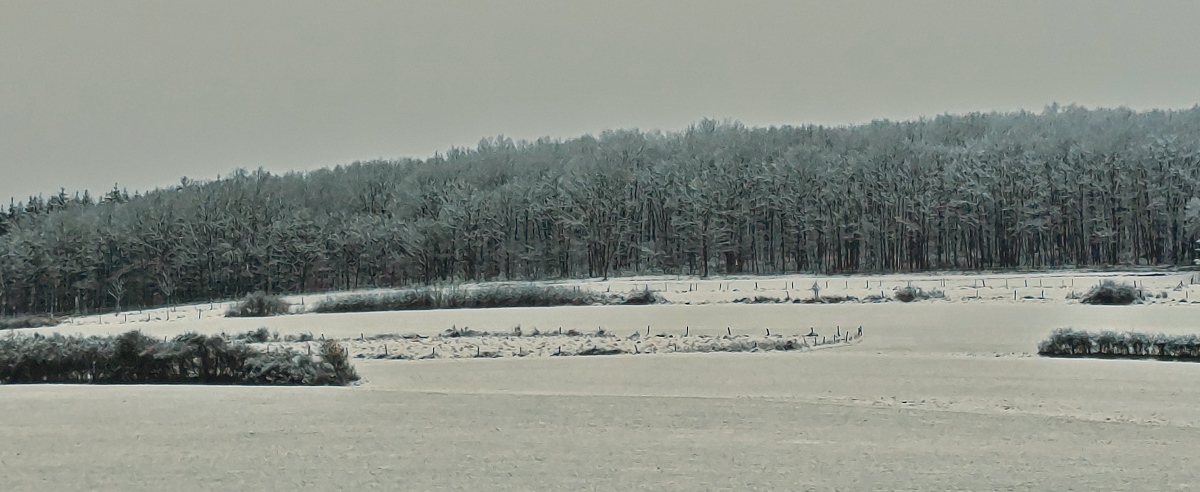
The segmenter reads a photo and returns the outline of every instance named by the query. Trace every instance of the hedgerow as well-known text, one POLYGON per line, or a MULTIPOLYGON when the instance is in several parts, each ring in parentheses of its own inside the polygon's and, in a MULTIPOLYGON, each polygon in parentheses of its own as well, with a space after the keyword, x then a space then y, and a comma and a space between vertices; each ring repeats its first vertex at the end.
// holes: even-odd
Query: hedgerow
POLYGON ((60 320, 50 316, 19 316, 15 317, 0 317, 0 330, 13 329, 50 327, 60 325, 60 320))
POLYGON ((1120 283, 1109 280, 1105 280, 1094 287, 1086 294, 1081 298, 1080 302, 1085 304, 1106 305, 1126 305, 1144 300, 1145 296, 1144 292, 1140 289, 1128 283, 1120 283))
POLYGON ((362 294, 339 297, 320 302, 311 309, 315 313, 329 313, 475 308, 530 307, 573 306, 597 304, 651 304, 659 301, 658 295, 651 291, 641 291, 622 296, 618 295, 611 296, 600 293, 555 286, 531 286, 491 286, 468 289, 450 288, 417 288, 378 294, 362 294))
POLYGON ((0 384, 27 383, 191 383, 224 384, 323 385, 346 385, 359 378, 346 359, 342 347, 334 340, 325 341, 316 357, 289 350, 259 351, 244 343, 228 341, 225 337, 187 333, 168 340, 153 339, 137 330, 114 336, 76 336, 52 335, 12 336, 0 338, 0 384))
POLYGON ((1120 333, 1112 331, 1091 332, 1069 328, 1061 328, 1054 331, 1051 336, 1039 344, 1038 353, 1043 356, 1064 357, 1144 358, 1200 361, 1200 338, 1196 334, 1174 335, 1133 332, 1120 333))

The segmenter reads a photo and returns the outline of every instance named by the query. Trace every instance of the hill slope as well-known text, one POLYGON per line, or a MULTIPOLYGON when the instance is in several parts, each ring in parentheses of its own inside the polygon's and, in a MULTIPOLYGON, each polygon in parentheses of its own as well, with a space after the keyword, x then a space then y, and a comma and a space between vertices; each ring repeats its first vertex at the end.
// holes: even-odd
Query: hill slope
POLYGON ((99 310, 236 296, 252 291, 291 292, 460 280, 607 276, 618 273, 723 274, 796 272, 839 272, 1188 263, 1200 223, 1200 110, 1141 112, 1053 107, 1040 114, 974 114, 836 128, 816 127, 749 128, 706 120, 681 133, 617 131, 565 141, 516 142, 500 137, 429 159, 356 163, 313 172, 281 175, 241 171, 215 181, 182 181, 179 186, 131 196, 117 189, 98 200, 61 193, 48 199, 34 198, 0 217, 0 314, 99 310))

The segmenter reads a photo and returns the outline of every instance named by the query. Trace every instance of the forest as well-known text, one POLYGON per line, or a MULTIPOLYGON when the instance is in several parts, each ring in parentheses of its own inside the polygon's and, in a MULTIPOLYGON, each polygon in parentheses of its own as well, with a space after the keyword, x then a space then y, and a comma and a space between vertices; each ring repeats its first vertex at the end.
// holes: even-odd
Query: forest
POLYGON ((522 280, 658 273, 702 276, 732 274, 907 272, 934 270, 987 270, 1192 264, 1200 226, 1200 109, 1140 111, 1051 105, 1041 112, 976 113, 838 127, 814 126, 753 127, 705 119, 680 132, 617 130, 565 140, 514 141, 503 136, 481 140, 475 148, 454 148, 430 158, 360 162, 312 171, 281 174, 242 170, 211 180, 182 179, 177 186, 130 194, 118 187, 101 196, 65 192, 14 202, 0 216, 0 315, 93 313, 194 301, 235 298, 257 290, 275 294, 497 279, 522 280))

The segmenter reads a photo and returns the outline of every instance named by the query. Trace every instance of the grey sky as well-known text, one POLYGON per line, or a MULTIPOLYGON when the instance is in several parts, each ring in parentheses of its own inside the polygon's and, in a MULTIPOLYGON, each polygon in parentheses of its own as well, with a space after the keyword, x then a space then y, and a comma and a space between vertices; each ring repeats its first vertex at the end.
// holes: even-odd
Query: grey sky
POLYGON ((181 176, 204 179, 238 168, 309 169, 375 157, 427 156, 455 145, 473 147, 481 137, 502 134, 513 138, 570 137, 615 127, 678 130, 703 117, 734 118, 750 125, 815 123, 840 124, 978 110, 1040 109, 1048 103, 1183 109, 1200 102, 1200 2, 974 2, 852 1, 666 2, 629 1, 379 2, 37 2, 0 1, 0 198, 87 188, 101 193, 117 182, 131 191, 175 184, 181 176))

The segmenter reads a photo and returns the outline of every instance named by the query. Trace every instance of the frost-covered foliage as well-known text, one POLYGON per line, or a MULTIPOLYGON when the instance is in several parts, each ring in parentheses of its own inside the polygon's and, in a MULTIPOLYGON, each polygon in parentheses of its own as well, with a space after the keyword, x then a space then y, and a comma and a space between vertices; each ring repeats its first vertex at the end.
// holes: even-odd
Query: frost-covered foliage
POLYGON ((625 296, 613 296, 565 287, 532 286, 488 286, 468 289, 446 288, 423 288, 407 289, 389 293, 348 295, 320 302, 312 307, 313 312, 323 313, 441 309, 519 307, 540 307, 594 304, 598 303, 645 304, 657 301, 656 294, 649 291, 632 293, 625 296))
POLYGON ((242 343, 232 342, 223 337, 187 333, 166 341, 149 337, 138 331, 131 331, 117 336, 91 337, 53 335, 13 336, 0 338, 0 383, 161 383, 343 385, 357 380, 358 376, 346 360, 343 349, 335 342, 329 340, 321 347, 320 358, 288 350, 260 351, 242 343))
POLYGON ((736 298, 732 302, 736 303, 753 304, 771 304, 791 302, 782 298, 767 296, 755 296, 751 297, 736 298))
POLYGON ((229 309, 226 314, 226 317, 262 317, 288 314, 290 308, 289 304, 278 297, 265 294, 264 292, 259 291, 247 296, 241 301, 229 309))
POLYGON ((320 350, 321 359, 323 363, 322 368, 327 371, 332 375, 332 380, 344 384, 350 382, 360 380, 359 376, 349 361, 348 352, 335 340, 329 339, 321 343, 320 350))
POLYGON ((1053 106, 1040 113, 973 114, 832 128, 816 126, 756 128, 705 120, 679 133, 613 131, 562 141, 515 142, 506 138, 485 139, 474 149, 457 148, 425 160, 375 161, 286 175, 241 171, 214 181, 182 181, 179 186, 131 196, 118 188, 98 198, 62 193, 13 205, 0 220, 0 316, 78 310, 84 313, 181 302, 238 298, 256 290, 284 293, 470 281, 593 277, 645 273, 692 275, 803 272, 832 273, 1191 263, 1200 229, 1200 107, 1179 111, 1092 110, 1053 106))
POLYGON ((57 318, 46 316, 18 316, 16 317, 0 317, 0 330, 26 328, 36 328, 57 326, 61 322, 57 318))
POLYGON ((925 300, 933 298, 938 299, 945 297, 944 292, 938 289, 925 290, 919 287, 909 285, 901 288, 897 289, 894 295, 895 299, 904 302, 911 302, 921 300, 925 300))
POLYGON ((279 334, 270 332, 266 327, 261 327, 257 329, 232 336, 232 340, 254 343, 261 343, 280 340, 279 334))
POLYGON ((1179 335, 1152 334, 1133 332, 1120 333, 1111 331, 1090 332, 1068 328, 1062 328, 1054 331, 1050 337, 1039 344, 1038 353, 1045 356, 1108 357, 1133 358, 1154 358, 1188 360, 1200 360, 1200 337, 1194 334, 1179 335))
POLYGON ((793 303, 814 304, 834 304, 846 302, 855 302, 859 300, 856 296, 823 295, 822 296, 802 299, 796 299, 792 301, 793 303))
POLYGON ((1108 305, 1127 305, 1144 300, 1145 296, 1143 290, 1127 283, 1120 283, 1110 280, 1105 280, 1094 287, 1080 299, 1080 302, 1085 304, 1108 305))
POLYGON ((630 305, 647 305, 657 303, 661 301, 660 297, 653 291, 647 290, 633 292, 624 296, 620 301, 621 304, 630 305))

